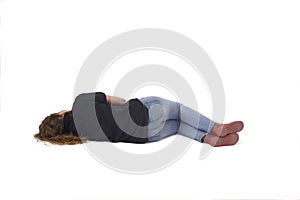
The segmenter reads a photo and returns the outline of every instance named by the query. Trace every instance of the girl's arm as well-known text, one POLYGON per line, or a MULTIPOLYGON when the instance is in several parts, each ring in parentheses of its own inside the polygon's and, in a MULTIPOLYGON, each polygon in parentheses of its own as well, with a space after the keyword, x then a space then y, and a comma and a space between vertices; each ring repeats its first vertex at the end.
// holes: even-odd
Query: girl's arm
POLYGON ((126 100, 120 97, 114 96, 106 95, 106 98, 109 103, 114 104, 123 104, 127 101, 126 100))
POLYGON ((71 111, 69 110, 60 110, 62 111, 58 112, 59 115, 63 115, 65 113, 71 111))

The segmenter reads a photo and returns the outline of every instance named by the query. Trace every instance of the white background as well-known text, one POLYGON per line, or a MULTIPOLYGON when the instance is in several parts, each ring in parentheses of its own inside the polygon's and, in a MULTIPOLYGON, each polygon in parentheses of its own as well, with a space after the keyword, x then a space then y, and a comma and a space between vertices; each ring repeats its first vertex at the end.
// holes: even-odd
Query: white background
MULTIPOLYGON (((1 64, 0 95, 1 99, 0 124, 1 137, 0 194, 1 199, 168 199, 191 199, 274 198, 295 199, 300 197, 300 146, 299 127, 300 99, 299 90, 300 82, 298 70, 300 66, 300 1, 177 1, 173 0, 127 1, 73 1, 54 0, 50 1, 32 0, 13 1, 1 0, 1 64), (132 175, 120 173, 104 166, 91 157, 82 145, 72 146, 46 146, 42 143, 37 143, 33 136, 38 130, 38 125, 48 114, 65 109, 70 109, 73 101, 74 85, 81 66, 89 54, 104 41, 120 33, 140 28, 163 28, 182 33, 196 42, 206 51, 216 65, 224 85, 226 97, 226 122, 243 119, 246 128, 240 134, 240 141, 237 145, 230 147, 215 148, 209 156, 202 160, 198 159, 202 144, 194 142, 189 150, 177 162, 161 171, 144 175, 132 175)), ((211 105, 201 78, 195 80, 193 73, 187 71, 187 79, 193 83, 199 82, 199 90, 196 94, 201 112, 210 115, 211 105)), ((118 147, 131 152, 150 151, 164 147, 175 138, 171 137, 156 144, 137 145, 133 144, 117 144, 118 147)), ((135 97, 146 95, 156 95, 175 99, 174 95, 165 89, 157 86, 148 86, 135 93, 135 97)), ((117 78, 98 86, 98 90, 111 93, 117 78)), ((122 77, 124 72, 116 70, 115 77, 122 77)))

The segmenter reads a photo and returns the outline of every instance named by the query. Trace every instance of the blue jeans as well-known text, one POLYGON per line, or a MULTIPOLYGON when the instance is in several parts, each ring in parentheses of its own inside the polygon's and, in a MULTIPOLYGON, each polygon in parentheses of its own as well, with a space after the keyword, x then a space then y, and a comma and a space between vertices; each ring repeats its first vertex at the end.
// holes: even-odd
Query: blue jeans
POLYGON ((147 96, 138 99, 148 108, 149 113, 149 117, 148 130, 149 133, 148 142, 152 142, 161 140, 172 135, 179 134, 192 139, 202 142, 202 138, 207 134, 210 133, 212 127, 215 122, 206 117, 198 112, 188 107, 183 105, 182 103, 176 102, 156 96, 147 96))

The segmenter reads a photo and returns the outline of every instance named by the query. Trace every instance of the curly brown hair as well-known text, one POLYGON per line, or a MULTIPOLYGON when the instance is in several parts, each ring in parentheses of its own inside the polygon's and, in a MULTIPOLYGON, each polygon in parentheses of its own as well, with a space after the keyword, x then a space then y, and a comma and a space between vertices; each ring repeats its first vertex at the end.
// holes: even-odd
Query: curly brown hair
POLYGON ((53 113, 48 116, 43 120, 39 126, 39 133, 35 134, 34 133, 34 138, 38 141, 48 142, 49 143, 59 145, 67 145, 82 144, 86 142, 86 138, 81 138, 72 134, 73 133, 63 133, 64 128, 63 123, 63 116, 58 114, 59 113, 53 113))

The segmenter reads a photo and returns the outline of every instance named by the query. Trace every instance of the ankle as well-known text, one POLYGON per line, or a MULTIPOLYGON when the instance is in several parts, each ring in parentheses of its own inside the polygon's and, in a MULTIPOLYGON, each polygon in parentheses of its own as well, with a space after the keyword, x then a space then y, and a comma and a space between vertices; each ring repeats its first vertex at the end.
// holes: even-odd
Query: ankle
POLYGON ((212 127, 210 132, 214 134, 218 135, 219 131, 220 133, 220 127, 224 124, 218 123, 215 122, 212 127))

